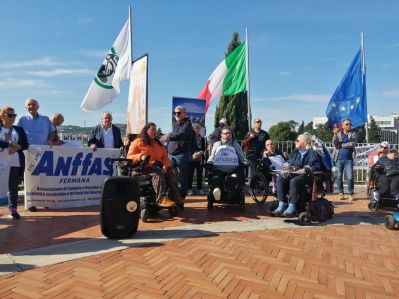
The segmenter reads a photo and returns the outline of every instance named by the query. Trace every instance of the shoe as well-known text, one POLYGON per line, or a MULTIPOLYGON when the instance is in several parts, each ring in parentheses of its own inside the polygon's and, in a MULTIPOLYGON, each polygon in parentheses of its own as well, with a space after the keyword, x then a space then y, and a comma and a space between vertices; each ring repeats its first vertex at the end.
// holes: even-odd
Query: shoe
POLYGON ((278 204, 277 210, 276 208, 274 211, 272 211, 273 214, 277 214, 279 215, 283 213, 284 212, 285 204, 283 201, 279 201, 278 204))
POLYGON ((33 206, 29 208, 29 211, 32 212, 37 212, 38 211, 36 207, 34 206, 33 206))
POLYGON ((292 217, 296 211, 296 205, 292 203, 289 203, 288 207, 284 212, 282 215, 284 217, 292 217))
POLYGON ((21 218, 19 212, 18 214, 17 209, 13 208, 10 208, 9 210, 9 214, 10 218, 16 219, 20 219, 21 218))
POLYGON ((345 200, 344 193, 339 193, 338 198, 340 200, 345 200))
POLYGON ((354 199, 353 194, 349 194, 349 198, 348 196, 349 200, 350 201, 354 201, 354 199))
POLYGON ((198 194, 202 196, 206 194, 205 193, 202 189, 199 189, 198 192, 198 194))
POLYGON ((375 201, 380 201, 381 200, 381 196, 379 192, 378 191, 374 191, 373 193, 373 197, 375 201))
POLYGON ((188 189, 190 190, 187 190, 187 194, 188 196, 192 196, 194 194, 192 189, 188 189))
POLYGON ((165 195, 159 203, 158 205, 163 208, 168 208, 176 206, 176 203, 172 201, 169 197, 165 195))
POLYGON ((220 188, 216 188, 213 190, 213 194, 215 201, 220 201, 221 195, 221 190, 220 188))

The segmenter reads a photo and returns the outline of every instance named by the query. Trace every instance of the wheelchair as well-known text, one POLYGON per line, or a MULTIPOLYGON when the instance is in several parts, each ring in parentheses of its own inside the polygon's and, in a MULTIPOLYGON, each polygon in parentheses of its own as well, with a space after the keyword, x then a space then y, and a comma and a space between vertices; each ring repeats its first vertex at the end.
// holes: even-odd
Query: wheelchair
POLYGON ((213 164, 207 163, 206 165, 209 190, 207 197, 207 208, 209 212, 213 210, 214 203, 219 203, 234 204, 238 205, 240 211, 245 212, 245 197, 244 190, 245 184, 243 181, 243 165, 238 167, 236 170, 228 174, 224 174, 214 169, 213 164), (215 181, 219 178, 218 174, 224 176, 223 180, 219 180, 222 186, 218 186, 221 190, 221 196, 219 201, 216 201, 214 197, 213 192, 215 188, 215 181))
POLYGON ((140 193, 140 216, 141 220, 145 223, 151 218, 157 215, 161 209, 167 209, 171 217, 177 216, 178 212, 178 207, 176 206, 168 208, 163 208, 158 205, 156 201, 156 194, 152 185, 152 175, 143 172, 145 166, 148 162, 151 156, 147 156, 143 162, 133 163, 131 159, 126 159, 122 158, 118 159, 112 159, 112 163, 118 162, 117 168, 119 176, 127 176, 131 177, 133 176, 138 179, 139 183, 140 193))
MULTIPOLYGON (((381 199, 377 201, 374 196, 374 191, 378 191, 378 182, 380 175, 387 175, 378 171, 380 170, 373 168, 371 168, 369 172, 369 176, 367 180, 368 181, 367 188, 369 199, 368 208, 372 211, 376 211, 380 209, 395 209, 399 208, 398 202, 393 195, 389 193, 381 194, 381 199)), ((395 173, 394 175, 399 175, 399 173, 395 173)))
POLYGON ((259 204, 264 203, 269 195, 275 196, 276 194, 273 178, 275 178, 274 174, 272 174, 273 169, 266 165, 262 159, 257 161, 257 165, 256 172, 251 178, 249 184, 251 199, 252 197, 253 201, 259 204))

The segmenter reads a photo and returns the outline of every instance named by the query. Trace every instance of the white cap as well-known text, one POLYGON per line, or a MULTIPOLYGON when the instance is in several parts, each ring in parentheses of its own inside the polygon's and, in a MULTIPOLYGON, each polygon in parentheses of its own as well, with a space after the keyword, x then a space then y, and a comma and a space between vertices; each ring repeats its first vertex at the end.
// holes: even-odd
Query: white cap
POLYGON ((389 143, 386 141, 382 141, 384 142, 381 142, 380 146, 383 147, 389 148, 387 147, 389 147, 389 143))

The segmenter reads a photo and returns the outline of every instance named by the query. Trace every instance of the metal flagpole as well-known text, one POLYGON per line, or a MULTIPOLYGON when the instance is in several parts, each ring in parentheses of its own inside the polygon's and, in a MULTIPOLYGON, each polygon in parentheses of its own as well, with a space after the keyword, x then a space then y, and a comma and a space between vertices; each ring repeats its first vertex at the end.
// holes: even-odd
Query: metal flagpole
POLYGON ((249 130, 251 130, 251 125, 252 119, 251 121, 252 115, 251 111, 250 98, 250 86, 249 81, 250 83, 249 76, 249 60, 248 41, 248 31, 246 27, 246 42, 245 40, 246 46, 246 76, 247 94, 247 100, 248 114, 248 118, 249 130))
MULTIPOLYGON (((365 84, 364 80, 365 78, 366 72, 365 61, 364 44, 364 34, 365 33, 361 32, 361 58, 362 76, 362 83, 365 84)), ((365 123, 366 141, 368 143, 369 143, 368 128, 368 114, 367 116, 367 122, 365 123)), ((363 96, 365 96, 364 94, 363 96)))

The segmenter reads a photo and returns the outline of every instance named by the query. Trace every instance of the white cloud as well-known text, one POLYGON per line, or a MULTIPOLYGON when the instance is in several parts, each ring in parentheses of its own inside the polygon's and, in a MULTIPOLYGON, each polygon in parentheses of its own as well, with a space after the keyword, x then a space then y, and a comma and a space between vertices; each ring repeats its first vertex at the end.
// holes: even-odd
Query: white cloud
POLYGON ((5 80, 1 80, 0 83, 0 88, 16 89, 19 88, 37 86, 40 82, 41 81, 33 80, 18 79, 12 78, 6 78, 5 80))
POLYGON ((28 71, 27 74, 32 76, 43 77, 53 77, 62 76, 73 75, 77 76, 82 75, 94 74, 96 72, 86 69, 56 69, 52 70, 32 71, 28 71))
POLYGON ((278 101, 293 101, 306 102, 315 103, 319 102, 323 103, 328 102, 331 96, 332 95, 322 94, 292 94, 286 96, 270 98, 254 98, 253 101, 256 102, 278 101))
POLYGON ((49 57, 45 57, 40 59, 27 61, 12 62, 0 63, 0 69, 11 68, 9 69, 37 66, 51 66, 58 65, 61 63, 49 57))

